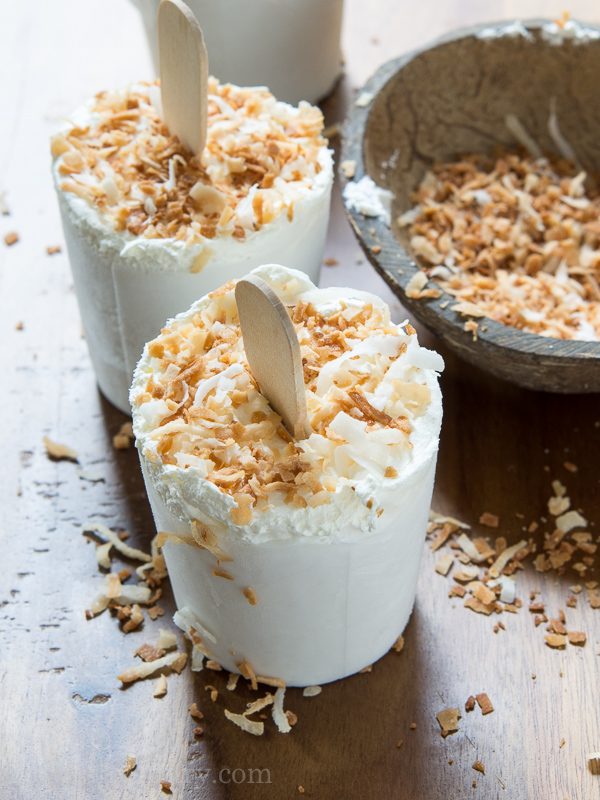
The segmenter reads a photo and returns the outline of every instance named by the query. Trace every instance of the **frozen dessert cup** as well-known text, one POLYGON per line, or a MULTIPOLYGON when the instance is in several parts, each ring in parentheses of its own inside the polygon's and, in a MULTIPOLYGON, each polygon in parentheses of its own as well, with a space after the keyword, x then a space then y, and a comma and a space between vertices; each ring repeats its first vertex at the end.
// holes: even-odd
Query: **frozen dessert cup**
MULTIPOLYGON (((340 42, 343 7, 343 0, 231 0, 186 0, 188 5, 200 23, 206 43, 212 71, 224 81, 254 86, 267 85, 280 100, 295 104, 302 100, 316 102, 329 94, 342 71, 340 42)), ((140 10, 155 68, 158 74, 157 12, 160 0, 132 0, 140 10)))
POLYGON ((391 324, 387 306, 376 296, 351 289, 317 289, 303 273, 270 264, 252 271, 274 288, 291 315, 301 346, 311 436, 294 442, 259 391, 247 364, 237 316, 233 281, 195 303, 190 310, 169 321, 159 337, 147 344, 134 376, 131 392, 133 424, 148 493, 178 607, 177 621, 190 635, 197 649, 229 670, 299 686, 326 683, 356 672, 384 655, 404 629, 413 606, 433 486, 442 410, 437 374, 444 366, 440 356, 419 346, 412 326, 391 324))
POLYGON ((146 342, 158 335, 164 322, 228 279, 240 277, 256 266, 280 259, 318 279, 327 228, 333 171, 331 154, 322 138, 322 112, 304 102, 296 108, 276 100, 267 90, 221 85, 213 78, 209 79, 207 140, 200 159, 192 156, 166 129, 161 118, 160 90, 156 84, 137 84, 121 91, 101 93, 75 114, 69 127, 52 139, 53 173, 84 330, 98 383, 106 398, 125 413, 130 413, 128 394, 133 370, 146 342))

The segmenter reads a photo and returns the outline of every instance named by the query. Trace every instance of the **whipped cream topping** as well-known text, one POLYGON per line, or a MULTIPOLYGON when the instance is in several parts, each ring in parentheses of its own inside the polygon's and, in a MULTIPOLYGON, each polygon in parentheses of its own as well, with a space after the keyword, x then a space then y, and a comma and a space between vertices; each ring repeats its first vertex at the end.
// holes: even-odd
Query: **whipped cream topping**
POLYGON ((368 176, 364 176, 358 181, 349 181, 343 189, 343 197, 347 208, 354 210, 368 217, 379 217, 389 225, 391 221, 391 210, 394 193, 379 186, 368 176))
POLYGON ((320 172, 330 172, 330 157, 321 134, 324 122, 320 110, 302 101, 297 108, 277 101, 266 88, 243 88, 209 79, 208 128, 206 145, 200 158, 192 155, 167 130, 161 118, 159 85, 140 83, 119 91, 99 93, 89 105, 77 112, 69 129, 53 137, 51 148, 60 189, 93 207, 106 227, 124 234, 125 239, 170 239, 188 245, 229 238, 242 240, 284 214, 292 221, 295 203, 308 195, 314 187, 321 184, 320 172))
POLYGON ((391 323, 387 306, 373 295, 352 290, 317 289, 303 273, 270 264, 252 271, 271 285, 288 309, 301 345, 309 418, 313 433, 307 440, 294 442, 259 391, 248 367, 238 322, 233 281, 200 300, 187 312, 170 321, 159 337, 148 344, 135 372, 130 396, 137 443, 150 479, 166 505, 181 520, 197 519, 211 526, 237 527, 240 536, 256 541, 295 536, 358 536, 377 529, 378 521, 404 480, 435 455, 441 418, 441 402, 436 373, 444 367, 442 357, 419 346, 413 327, 391 323))

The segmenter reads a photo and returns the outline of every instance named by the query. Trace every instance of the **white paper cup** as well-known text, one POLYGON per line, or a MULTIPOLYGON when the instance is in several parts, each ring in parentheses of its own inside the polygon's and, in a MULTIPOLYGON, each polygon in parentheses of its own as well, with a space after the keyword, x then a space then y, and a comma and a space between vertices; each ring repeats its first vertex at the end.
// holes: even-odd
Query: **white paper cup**
MULTIPOLYGON (((343 414, 329 422, 324 430, 315 420, 315 435, 302 446, 303 458, 322 472, 312 473, 329 486, 327 502, 295 504, 271 494, 266 505, 254 510, 248 523, 237 523, 235 498, 202 475, 199 462, 190 461, 187 445, 181 452, 183 461, 172 455, 164 462, 160 419, 164 419, 168 436, 186 434, 163 398, 163 388, 154 400, 146 387, 156 387, 165 366, 165 351, 160 341, 147 346, 135 372, 131 393, 133 424, 147 491, 158 532, 168 533, 163 550, 179 612, 197 630, 208 656, 235 673, 244 659, 258 675, 284 680, 287 685, 302 686, 329 682, 356 672, 383 656, 403 631, 413 607, 433 487, 442 410, 436 371, 444 366, 440 357, 419 347, 414 336, 384 322, 385 333, 371 346, 354 338, 348 357, 363 351, 371 376, 383 347, 390 381, 382 386, 391 408, 399 391, 408 403, 417 396, 430 398, 414 412, 407 446, 397 428, 376 427, 359 440, 351 432, 364 423, 343 414), (325 447, 342 447, 318 431, 340 432, 345 427, 347 445, 329 455, 328 468, 320 459, 325 447)), ((316 289, 300 274, 271 264, 255 271, 291 306, 302 301, 329 315, 339 308, 378 306, 386 317, 388 308, 375 296, 353 290, 316 289)), ((212 387, 202 391, 202 406, 209 392, 230 392, 239 380, 248 410, 228 405, 227 446, 231 448, 234 420, 252 420, 254 406, 259 401, 245 370, 227 371, 240 379, 224 376, 223 389, 213 377, 202 379, 212 387)), ((187 332, 197 342, 195 320, 205 320, 210 298, 204 298, 167 325, 187 332)), ((212 420, 208 434, 196 433, 199 448, 211 447, 220 423, 212 420)), ((321 407, 311 398, 308 412, 317 414, 328 402, 325 389, 321 407)), ((221 294, 230 319, 235 319, 235 306, 221 294)), ((186 347, 182 369, 198 355, 186 347)), ((360 362, 340 359, 337 369, 344 370, 342 362, 360 369, 360 362)), ((245 456, 232 469, 252 469, 245 456)), ((334 379, 333 360, 323 380, 334 379)), ((228 355, 241 353, 240 339, 228 355)))

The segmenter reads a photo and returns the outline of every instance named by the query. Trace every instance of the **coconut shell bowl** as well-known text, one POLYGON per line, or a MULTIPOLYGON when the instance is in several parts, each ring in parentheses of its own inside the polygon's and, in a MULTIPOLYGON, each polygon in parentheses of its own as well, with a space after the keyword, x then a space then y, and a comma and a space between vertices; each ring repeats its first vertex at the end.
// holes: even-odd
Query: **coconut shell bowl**
MULTIPOLYGON (((456 160, 462 153, 487 157, 493 165, 501 149, 541 155, 564 160, 571 154, 573 175, 582 173, 592 200, 600 171, 600 28, 573 22, 565 24, 540 20, 480 26, 452 33, 432 45, 384 64, 366 84, 345 121, 341 161, 342 183, 370 177, 377 186, 392 192, 391 222, 345 203, 351 224, 366 256, 411 313, 466 362, 525 388, 562 393, 600 392, 600 342, 544 335, 466 312, 462 299, 443 290, 431 274, 428 281, 413 276, 432 265, 415 246, 406 215, 417 203, 414 191, 435 164, 456 160)), ((595 287, 600 270, 600 259, 593 256, 585 261, 596 270, 595 287)), ((497 273, 483 262, 481 274, 484 278, 497 273)), ((584 206, 588 201, 571 197, 564 202, 584 206)), ((540 233, 538 251, 544 250, 548 237, 540 233)), ((503 209, 485 212, 503 216, 503 209)))

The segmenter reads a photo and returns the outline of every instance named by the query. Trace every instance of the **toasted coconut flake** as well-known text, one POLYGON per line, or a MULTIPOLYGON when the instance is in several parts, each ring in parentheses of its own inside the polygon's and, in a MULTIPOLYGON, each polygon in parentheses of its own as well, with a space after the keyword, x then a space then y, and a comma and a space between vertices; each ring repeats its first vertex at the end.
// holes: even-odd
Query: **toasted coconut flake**
POLYGON ((108 607, 109 601, 105 594, 97 596, 91 605, 90 610, 93 616, 95 616, 101 613, 108 607))
POLYGON ((494 602, 489 604, 485 604, 476 598, 474 597, 468 597, 464 604, 465 608, 469 608, 478 613, 489 615, 498 609, 500 607, 494 602))
POLYGON ((458 720, 462 717, 460 710, 456 708, 447 708, 437 713, 436 717, 441 728, 442 733, 452 733, 458 731, 458 720))
POLYGON ((559 634, 547 634, 545 638, 546 643, 549 647, 557 649, 564 649, 566 645, 567 641, 567 636, 559 634))
POLYGON ((586 528, 589 522, 576 510, 572 510, 558 517, 555 521, 557 529, 566 534, 575 528, 586 528))
POLYGON ((319 695, 322 691, 322 687, 315 685, 313 686, 308 686, 304 688, 303 693, 303 697, 311 697, 319 695))
POLYGON ((264 697, 247 704, 246 712, 244 712, 244 716, 248 716, 258 712, 262 710, 266 707, 274 702, 274 695, 268 692, 264 697))
POLYGON ((222 667, 219 663, 212 659, 208 659, 206 662, 206 667, 215 671, 222 671, 222 667))
POLYGON ((286 689, 280 686, 275 693, 272 711, 273 719, 280 733, 286 733, 291 731, 291 726, 287 717, 283 709, 283 702, 286 689))
POLYGON ((483 764, 478 760, 477 760, 472 764, 472 769, 481 773, 481 774, 485 775, 485 768, 483 764))
MULTIPOLYGON (((175 652, 166 655, 156 661, 148 662, 144 662, 133 667, 128 668, 118 675, 118 680, 124 683, 130 683, 134 681, 148 677, 164 667, 172 667, 182 656, 182 654, 175 652)), ((188 658, 184 653, 183 657, 188 658)))
POLYGON ((497 577, 504 568, 520 550, 527 546, 527 541, 523 540, 514 545, 503 550, 493 563, 489 569, 489 572, 492 577, 497 577))
POLYGON ((286 683, 282 679, 262 676, 256 676, 257 683, 261 683, 270 686, 282 688, 286 688, 286 683))
POLYGON ((52 460, 65 460, 78 461, 78 455, 76 451, 66 445, 55 442, 51 440, 47 437, 43 437, 43 442, 45 446, 47 454, 52 460))
POLYGON ((198 545, 210 551, 219 561, 226 562, 230 562, 234 560, 222 550, 219 545, 217 536, 208 526, 196 519, 192 519, 191 524, 191 530, 192 536, 198 545))
POLYGON ((447 575, 451 568, 453 563, 453 554, 447 553, 442 555, 435 565, 435 571, 442 575, 447 575))
POLYGON ((121 594, 121 582, 118 573, 109 573, 107 577, 106 597, 110 599, 118 598, 121 594))
POLYGON ((476 703, 475 697, 470 695, 465 704, 465 708, 466 712, 470 712, 474 710, 476 703))
POLYGON ((190 536, 183 534, 160 531, 157 535, 158 546, 162 547, 168 542, 174 545, 178 545, 185 544, 189 546, 198 548, 201 547, 190 534, 190 536))
POLYGON ((227 691, 233 691, 236 689, 237 685, 240 675, 237 673, 230 673, 226 686, 227 691))
POLYGON ((204 660, 205 654, 195 646, 194 646, 192 650, 191 657, 191 672, 199 672, 203 670, 204 660))
POLYGON ((486 526, 494 528, 498 528, 499 524, 499 518, 497 515, 487 512, 485 512, 480 516, 479 521, 480 523, 486 526))
POLYGON ((470 525, 456 518, 449 516, 440 514, 436 512, 432 509, 430 509, 429 516, 429 520, 438 524, 449 523, 463 529, 469 530, 471 527, 470 525))
POLYGON ((99 470, 88 470, 78 469, 77 473, 80 479, 86 481, 93 483, 105 481, 105 476, 103 472, 99 470))
POLYGON ((127 621, 123 626, 124 633, 129 633, 134 630, 138 628, 142 623, 144 619, 143 612, 138 604, 133 604, 130 617, 127 621))
POLYGON ((176 646, 177 641, 176 634, 171 631, 161 628, 159 628, 159 635, 156 646, 161 649, 168 650, 176 646))
POLYGON ((493 706, 486 693, 481 693, 476 695, 477 702, 481 709, 483 716, 493 712, 494 710, 493 706))
POLYGON ((251 688, 255 690, 257 689, 257 681, 255 673, 252 667, 247 661, 244 657, 243 660, 236 663, 236 665, 243 677, 244 677, 251 682, 251 688))
POLYGON ((470 564, 466 564, 458 571, 453 573, 453 578, 458 581, 463 582, 469 582, 479 577, 479 567, 470 564))
POLYGON ((194 718, 200 720, 204 718, 204 714, 199 710, 196 702, 195 702, 190 706, 189 711, 190 715, 194 718))
POLYGON ((466 533, 462 533, 457 540, 457 544, 470 559, 476 563, 482 562, 486 558, 479 551, 473 542, 466 533))
POLYGON ((253 589, 249 587, 244 589, 243 593, 250 605, 254 606, 257 605, 257 598, 255 593, 253 589))
POLYGON ((548 501, 548 507, 549 513, 555 516, 561 515, 569 509, 570 505, 570 498, 566 497, 551 497, 548 501))
POLYGON ((403 635, 399 635, 395 642, 392 646, 392 649, 399 653, 403 651, 404 645, 404 639, 403 635))
POLYGON ((167 683, 166 676, 162 675, 156 680, 153 689, 153 698, 159 698, 164 697, 167 693, 167 683))
POLYGON ((496 596, 494 592, 481 582, 475 581, 468 587, 474 597, 481 601, 484 605, 488 605, 492 603, 496 600, 496 596))
POLYGON ((126 766, 122 769, 126 777, 129 777, 136 768, 137 764, 136 763, 136 757, 132 755, 128 755, 126 759, 126 766))
POLYGON ((584 646, 587 638, 585 632, 573 632, 568 632, 568 637, 570 644, 580 646, 584 646))
POLYGON ((212 577, 220 577, 230 581, 234 580, 233 576, 228 571, 218 568, 212 569, 212 577))
POLYGON ((237 714, 233 713, 226 709, 225 708, 224 713, 227 718, 243 730, 253 735, 262 735, 264 732, 264 722, 256 722, 249 719, 244 715, 237 714))
POLYGON ((150 662, 155 661, 162 657, 165 653, 165 650, 146 643, 141 646, 135 651, 134 656, 138 656, 145 662, 150 662))
POLYGON ((109 557, 110 550, 113 546, 113 542, 106 542, 108 543, 101 544, 96 547, 96 557, 98 565, 103 568, 110 570, 111 564, 110 555, 109 557))
POLYGON ((174 623, 182 630, 188 634, 196 646, 194 632, 198 631, 213 643, 217 642, 216 638, 198 619, 192 610, 187 606, 178 610, 173 617, 174 623))
POLYGON ((138 549, 129 546, 110 529, 102 523, 93 521, 89 521, 82 526, 82 533, 88 532, 95 533, 111 542, 114 547, 123 555, 129 558, 145 562, 151 562, 152 556, 138 549))
POLYGON ((448 539, 455 529, 456 528, 449 523, 445 523, 440 531, 432 543, 431 548, 434 552, 440 548, 448 539))
POLYGON ((210 692, 211 701, 216 702, 218 695, 218 691, 214 686, 210 685, 205 685, 205 690, 210 692))

